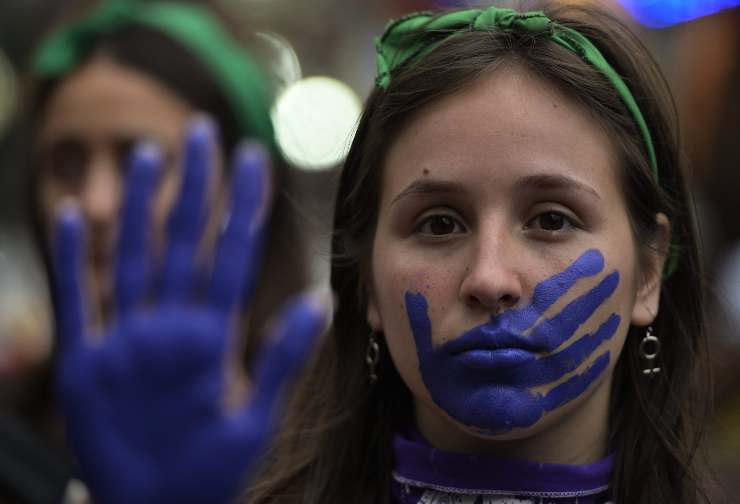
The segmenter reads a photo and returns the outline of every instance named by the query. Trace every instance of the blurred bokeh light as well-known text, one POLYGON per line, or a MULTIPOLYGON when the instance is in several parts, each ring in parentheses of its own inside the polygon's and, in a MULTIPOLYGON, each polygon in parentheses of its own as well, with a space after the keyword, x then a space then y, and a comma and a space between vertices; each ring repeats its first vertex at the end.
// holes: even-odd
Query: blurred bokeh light
POLYGON ((638 22, 653 28, 662 28, 685 22, 716 13, 729 8, 740 6, 740 0, 618 0, 638 22))
POLYGON ((273 119, 278 144, 287 160, 296 167, 308 170, 319 170, 334 167, 344 159, 356 127, 361 110, 361 103, 356 93, 348 86, 339 80, 322 76, 315 76, 300 80, 287 87, 278 98, 273 109, 273 119))

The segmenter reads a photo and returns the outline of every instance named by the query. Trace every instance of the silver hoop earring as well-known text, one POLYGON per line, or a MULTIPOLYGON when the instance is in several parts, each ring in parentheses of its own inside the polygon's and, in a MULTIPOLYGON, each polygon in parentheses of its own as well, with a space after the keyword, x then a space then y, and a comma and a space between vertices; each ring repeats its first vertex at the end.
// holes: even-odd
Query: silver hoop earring
POLYGON ((377 338, 377 334, 374 332, 370 332, 365 361, 369 368, 369 377, 370 385, 373 385, 378 379, 376 372, 376 366, 378 365, 380 357, 380 350, 377 338))
POLYGON ((660 340, 654 335, 652 326, 648 326, 645 335, 640 344, 639 349, 640 356, 647 361, 646 366, 643 370, 643 374, 650 376, 660 373, 661 369, 654 361, 657 359, 661 347, 660 340))

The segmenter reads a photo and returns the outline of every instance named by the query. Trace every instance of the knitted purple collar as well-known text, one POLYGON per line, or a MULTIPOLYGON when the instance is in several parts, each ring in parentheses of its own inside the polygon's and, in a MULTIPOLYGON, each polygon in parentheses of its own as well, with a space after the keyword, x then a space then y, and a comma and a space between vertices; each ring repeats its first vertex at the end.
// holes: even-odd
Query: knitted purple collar
POLYGON ((434 448, 417 432, 395 435, 393 443, 394 454, 393 491, 395 501, 404 504, 439 503, 445 502, 478 504, 499 503, 511 503, 604 504, 608 502, 608 488, 613 466, 613 454, 593 464, 576 465, 546 464, 514 459, 505 459, 488 455, 470 455, 444 452, 434 448))

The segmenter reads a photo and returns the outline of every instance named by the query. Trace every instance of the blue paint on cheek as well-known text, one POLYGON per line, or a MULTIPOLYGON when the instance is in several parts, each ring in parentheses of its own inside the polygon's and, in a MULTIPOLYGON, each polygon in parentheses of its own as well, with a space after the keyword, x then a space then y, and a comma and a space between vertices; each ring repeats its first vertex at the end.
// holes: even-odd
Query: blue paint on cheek
POLYGON ((428 315, 428 305, 425 297, 421 293, 413 294, 407 292, 405 295, 405 301, 407 312, 414 337, 417 351, 417 354, 426 355, 432 351, 431 326, 431 321, 428 315))
POLYGON ((561 378, 565 374, 575 370, 603 343, 614 335, 621 319, 618 314, 613 314, 592 334, 585 334, 569 346, 557 353, 543 357, 513 368, 490 372, 490 376, 499 383, 520 387, 533 387, 551 383, 561 378))
POLYGON ((580 279, 598 274, 604 267, 603 255, 594 249, 586 252, 564 271, 542 282, 535 288, 531 304, 523 309, 510 310, 492 318, 490 322, 472 330, 438 348, 432 346, 432 327, 426 298, 420 293, 406 292, 405 297, 407 314, 415 341, 421 376, 434 401, 453 418, 462 423, 487 433, 501 433, 517 427, 527 427, 537 422, 545 412, 558 408, 579 396, 607 369, 610 358, 609 352, 604 352, 581 374, 573 375, 544 394, 533 392, 529 388, 555 382, 572 372, 589 359, 600 346, 614 335, 620 323, 620 317, 613 313, 591 334, 586 334, 555 354, 550 353, 571 338, 580 326, 612 295, 619 283, 619 274, 615 272, 605 276, 595 287, 572 301, 560 312, 551 318, 540 321, 526 338, 518 332, 533 326, 542 317, 542 313, 559 299, 580 279), (505 366, 479 369, 466 364, 459 354, 465 350, 507 348, 512 346, 549 354, 512 367, 505 366))
POLYGON ((602 254, 596 250, 588 250, 564 271, 545 280, 535 287, 531 304, 523 309, 511 310, 505 320, 511 330, 523 331, 531 327, 547 309, 559 299, 580 279, 596 275, 603 270, 604 262, 602 254))
POLYGON ((596 360, 584 373, 572 377, 552 389, 542 398, 541 405, 544 411, 551 411, 559 407, 585 392, 589 385, 595 381, 608 366, 610 359, 609 351, 599 356, 596 360))
POLYGON ((613 272, 605 277, 602 281, 589 291, 571 302, 559 313, 537 325, 533 330, 530 337, 537 345, 548 351, 552 351, 561 345, 575 333, 578 328, 590 318, 593 314, 611 295, 619 284, 619 272, 613 272))

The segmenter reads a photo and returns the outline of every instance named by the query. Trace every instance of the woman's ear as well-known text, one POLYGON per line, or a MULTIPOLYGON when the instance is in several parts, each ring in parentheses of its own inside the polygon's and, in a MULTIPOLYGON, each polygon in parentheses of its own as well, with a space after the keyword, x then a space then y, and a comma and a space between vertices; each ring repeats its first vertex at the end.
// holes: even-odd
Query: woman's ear
POLYGON ((376 301, 374 292, 370 288, 367 297, 367 305, 366 316, 368 325, 372 331, 378 332, 382 331, 382 321, 378 307, 376 301))
POLYGON ((661 286, 664 267, 666 262, 670 247, 671 239, 670 223, 666 215, 659 212, 656 216, 656 221, 659 229, 655 243, 645 253, 640 265, 639 283, 630 323, 635 326, 642 327, 649 325, 654 321, 659 309, 661 286))

